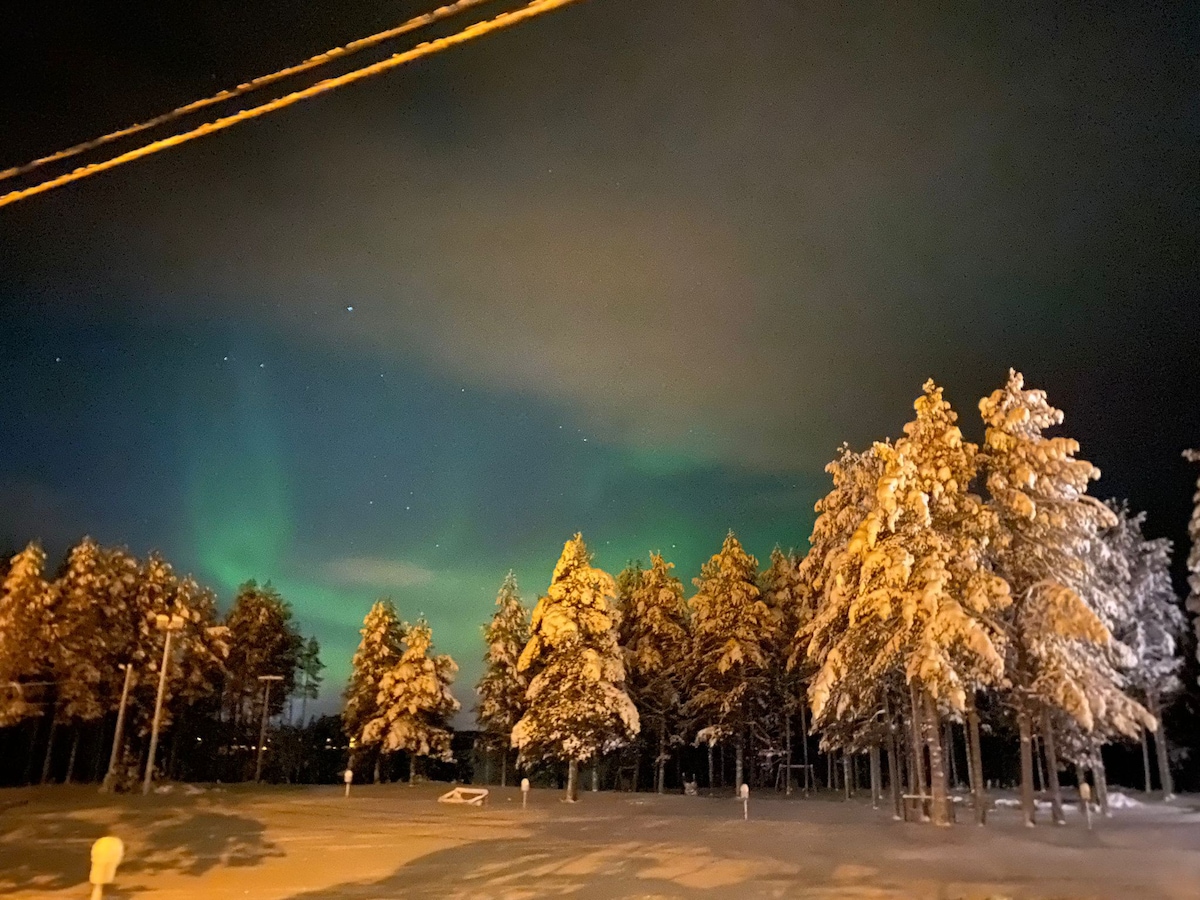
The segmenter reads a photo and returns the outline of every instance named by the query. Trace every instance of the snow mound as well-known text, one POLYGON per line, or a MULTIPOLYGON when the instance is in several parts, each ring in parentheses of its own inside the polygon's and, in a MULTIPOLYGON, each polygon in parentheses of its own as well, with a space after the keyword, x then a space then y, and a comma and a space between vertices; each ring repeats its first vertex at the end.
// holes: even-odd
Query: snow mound
POLYGON ((1140 801, 1122 792, 1117 791, 1109 792, 1109 805, 1110 809, 1128 809, 1142 807, 1144 804, 1140 801))

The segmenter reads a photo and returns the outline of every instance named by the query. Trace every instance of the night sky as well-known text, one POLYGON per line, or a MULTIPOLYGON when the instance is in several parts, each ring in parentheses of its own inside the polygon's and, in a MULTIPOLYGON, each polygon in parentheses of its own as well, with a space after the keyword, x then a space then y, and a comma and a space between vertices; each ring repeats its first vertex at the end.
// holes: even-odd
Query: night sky
MULTIPOLYGON (((1150 512, 1149 533, 1182 540, 1194 477, 1179 451, 1200 444, 1200 323, 1194 6, 1001 4, 946 9, 760 0, 585 0, 577 6, 173 151, 0 210, 0 551, 39 536, 56 555, 84 533, 143 553, 155 547, 229 598, 245 578, 274 581, 324 647, 331 705, 344 683, 362 617, 376 596, 392 595, 406 618, 427 614, 439 646, 462 664, 458 694, 468 707, 482 649, 479 633, 505 571, 514 567, 528 601, 545 589, 563 541, 579 529, 606 569, 661 549, 688 581, 732 526, 762 560, 775 543, 803 548, 836 446, 898 435, 926 376, 942 382, 970 437, 982 437, 975 404, 1015 366, 1067 413, 1067 430, 1105 474, 1095 493, 1123 496, 1150 512)), ((434 3, 219 2, 199 4, 25 4, 7 14, 0 96, 0 167, 25 161, 392 25, 434 3)))

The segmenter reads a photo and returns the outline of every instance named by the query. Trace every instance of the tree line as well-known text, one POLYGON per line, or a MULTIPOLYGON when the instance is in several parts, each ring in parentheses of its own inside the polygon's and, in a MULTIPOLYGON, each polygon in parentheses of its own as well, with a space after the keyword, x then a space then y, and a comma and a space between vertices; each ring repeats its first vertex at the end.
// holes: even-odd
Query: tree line
MULTIPOLYGON (((1171 542, 1144 537, 1144 515, 1087 494, 1098 473, 1070 438, 1046 434, 1064 420, 1040 390, 1027 389, 1020 373, 1011 372, 1006 384, 978 403, 986 437, 980 446, 965 439, 941 388, 928 381, 902 436, 857 452, 845 446, 827 468, 833 489, 816 504, 817 516, 805 555, 775 549, 763 570, 732 533, 702 569, 690 597, 660 554, 612 576, 594 567, 580 534, 567 542, 547 591, 527 615, 511 572, 500 589, 495 616, 485 630, 486 672, 477 687, 479 723, 506 776, 510 747, 523 768, 566 764, 568 797, 575 798, 579 766, 623 754, 652 759, 655 787, 662 791, 667 763, 685 758, 715 785, 714 758, 732 750, 735 787, 755 768, 774 768, 792 786, 794 739, 818 733, 822 750, 842 755, 847 785, 858 754, 867 757, 873 796, 880 801, 885 763, 895 813, 908 801, 915 816, 945 824, 951 815, 946 772, 961 732, 975 815, 982 824, 988 808, 982 735, 1012 735, 1018 754, 1022 815, 1035 823, 1035 772, 1039 772, 1056 820, 1063 820, 1059 773, 1071 765, 1108 802, 1103 745, 1141 739, 1149 778, 1148 732, 1153 735, 1160 784, 1168 798, 1173 790, 1162 712, 1181 688, 1183 614, 1170 579, 1171 542), (698 767, 692 747, 705 751, 698 767)), ((1200 559, 1193 548, 1193 587, 1200 597, 1200 559)), ((1200 538, 1200 492, 1192 534, 1200 538)), ((804 786, 810 785, 811 768, 801 764, 804 786)))
MULTIPOLYGON (((151 773, 197 780, 238 780, 250 776, 259 744, 264 701, 269 719, 298 702, 302 722, 308 700, 316 697, 322 680, 319 642, 298 632, 290 606, 271 585, 248 581, 239 588, 225 616, 219 615, 215 593, 189 576, 182 576, 157 552, 139 560, 122 547, 103 547, 87 536, 70 549, 56 574, 46 572, 46 554, 35 541, 13 556, 0 586, 0 736, 9 766, 6 782, 102 781, 107 788, 127 788, 143 777, 157 709, 159 731, 168 737, 151 773)), ((304 766, 303 756, 293 753, 296 770, 304 766)))

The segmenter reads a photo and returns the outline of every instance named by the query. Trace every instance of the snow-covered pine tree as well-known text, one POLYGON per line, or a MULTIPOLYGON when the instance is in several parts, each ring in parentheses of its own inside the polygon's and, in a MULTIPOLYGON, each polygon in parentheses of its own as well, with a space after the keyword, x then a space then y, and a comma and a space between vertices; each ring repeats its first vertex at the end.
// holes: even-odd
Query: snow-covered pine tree
POLYGON ((837 641, 848 630, 852 594, 845 590, 845 579, 838 577, 851 538, 874 505, 878 483, 883 471, 883 461, 874 447, 858 454, 843 444, 836 459, 825 467, 834 480, 831 492, 815 504, 817 514, 810 540, 810 549, 800 563, 796 573, 812 611, 810 619, 797 628, 789 664, 803 673, 809 700, 820 699, 821 715, 814 717, 814 725, 821 726, 822 744, 827 749, 858 746, 864 724, 875 720, 877 710, 884 706, 884 692, 891 687, 897 695, 890 708, 899 710, 902 679, 865 678, 861 672, 843 671, 837 678, 821 684, 822 696, 813 698, 813 676, 824 669, 837 641))
POLYGON ((665 768, 671 746, 678 741, 684 676, 689 648, 687 609, 681 581, 672 575, 673 564, 665 561, 660 554, 651 553, 649 570, 638 569, 638 577, 632 581, 622 626, 626 636, 624 645, 628 692, 638 710, 644 735, 653 735, 656 790, 661 794, 665 788, 665 768))
POLYGON ((51 661, 48 654, 49 646, 43 635, 46 612, 51 603, 51 587, 44 578, 45 554, 38 542, 32 542, 12 558, 9 569, 0 588, 0 728, 37 714, 38 710, 26 688, 19 687, 21 682, 45 680, 49 676, 51 661))
MULTIPOLYGON (((367 724, 379 715, 378 699, 384 675, 391 670, 403 652, 407 627, 402 623, 391 600, 384 598, 375 602, 364 618, 360 642, 352 661, 352 671, 345 695, 345 704, 342 715, 343 728, 353 747, 366 746, 364 731, 367 724)), ((374 781, 379 781, 379 763, 375 767, 374 781)))
MULTIPOLYGON (((1009 603, 1008 586, 989 570, 984 552, 995 521, 980 499, 967 490, 977 471, 977 446, 963 440, 954 412, 931 380, 914 405, 917 415, 894 446, 874 445, 884 467, 872 505, 837 562, 831 591, 849 593, 845 632, 825 635, 829 625, 823 621, 814 649, 828 649, 810 690, 815 716, 820 716, 843 680, 859 685, 900 673, 909 687, 913 724, 918 724, 927 750, 934 822, 946 823, 947 799, 939 723, 944 713, 966 714, 968 693, 980 685, 999 684, 1004 674, 1003 637, 994 616, 1009 603)), ((841 702, 861 713, 864 707, 848 691, 841 702)))
MULTIPOLYGON (((1121 732, 1136 738, 1140 720, 1153 728, 1153 720, 1141 706, 1123 695, 1104 651, 1112 639, 1106 624, 1086 599, 1097 587, 1089 556, 1103 529, 1116 523, 1112 512, 1086 494, 1089 482, 1099 477, 1099 471, 1086 460, 1075 459, 1079 443, 1067 437, 1046 437, 1043 432, 1062 423, 1063 413, 1048 404, 1044 391, 1025 389, 1022 375, 1010 369, 1007 384, 979 402, 986 431, 984 458, 990 503, 999 525, 990 553, 998 573, 1008 582, 1014 602, 1005 616, 1011 640, 1006 665, 1011 701, 1017 716, 1021 742, 1022 802, 1026 825, 1034 825, 1032 738, 1034 722, 1040 721, 1050 757, 1054 757, 1054 710, 1070 715, 1085 732, 1092 731, 1101 715, 1121 732)), ((1047 769, 1055 769, 1058 761, 1051 758, 1047 769)))
MULTIPOLYGON (((1187 623, 1172 583, 1170 571, 1172 546, 1168 539, 1149 540, 1144 536, 1145 513, 1131 514, 1127 504, 1109 504, 1117 518, 1117 525, 1104 533, 1105 543, 1112 554, 1121 560, 1122 577, 1114 579, 1124 595, 1111 629, 1122 646, 1128 648, 1130 659, 1122 672, 1126 686, 1144 701, 1157 723, 1154 733, 1159 776, 1165 799, 1174 794, 1163 714, 1166 704, 1182 687, 1180 676, 1184 664, 1179 647, 1187 623)), ((1145 751, 1145 731, 1141 735, 1145 751)))
POLYGON ((530 638, 518 662, 518 670, 530 676, 526 712, 513 728, 512 743, 519 751, 522 765, 545 760, 568 762, 567 801, 577 801, 579 763, 620 747, 637 736, 640 726, 637 710, 625 690, 625 671, 618 640, 614 602, 616 584, 611 575, 591 565, 591 559, 580 533, 565 544, 548 589, 532 613, 530 638))
POLYGON ((485 670, 475 689, 478 697, 477 716, 487 746, 501 754, 501 786, 506 784, 512 729, 524 713, 528 678, 517 669, 520 656, 529 638, 529 615, 521 600, 515 575, 511 570, 502 583, 495 602, 496 612, 483 630, 487 651, 484 658, 485 670))
POLYGON ((792 791, 791 767, 793 759, 793 721, 804 701, 806 669, 802 667, 788 665, 796 633, 809 622, 812 610, 809 604, 809 592, 800 575, 799 562, 794 553, 784 553, 777 545, 772 551, 767 569, 760 575, 760 589, 763 600, 771 611, 774 627, 768 644, 770 683, 761 722, 768 727, 767 739, 774 747, 782 737, 782 763, 786 778, 786 794, 792 791))
MULTIPOLYGON (((181 627, 173 633, 164 696, 162 728, 166 729, 184 710, 215 694, 225 674, 224 665, 230 651, 230 633, 227 627, 219 623, 215 596, 212 591, 199 585, 192 576, 179 577, 159 554, 153 552, 138 568, 134 604, 137 611, 137 628, 128 659, 134 664, 136 678, 129 711, 134 726, 144 734, 151 726, 166 635, 157 624, 160 616, 182 622, 181 627)), ((110 693, 112 707, 119 701, 120 683, 114 680, 110 693)))
POLYGON ((689 600, 692 637, 689 665, 687 714, 698 728, 694 741, 712 746, 732 742, 735 752, 735 792, 745 778, 744 749, 746 734, 770 689, 771 642, 776 624, 772 611, 763 600, 757 583, 758 561, 745 551, 733 532, 729 531, 720 550, 703 565, 700 576, 693 580, 697 593, 689 600))
MULTIPOLYGON (((1198 478, 1196 490, 1193 497, 1194 505, 1188 526, 1190 545, 1187 563, 1189 593, 1186 602, 1186 609, 1194 615, 1193 626, 1197 647, 1196 651, 1197 659, 1200 660, 1200 478, 1198 478)), ((1200 448, 1184 451, 1184 457, 1191 462, 1200 462, 1200 448)))
POLYGON ((629 611, 631 607, 633 594, 640 584, 645 575, 645 571, 640 560, 631 561, 616 576, 616 593, 613 606, 615 610, 619 645, 623 648, 628 645, 629 637, 629 611))
POLYGON ((452 760, 449 718, 461 708, 449 689, 458 668, 449 655, 431 655, 432 633, 427 621, 421 619, 405 630, 402 654, 382 676, 377 697, 378 713, 363 729, 363 741, 368 744, 379 744, 384 752, 406 751, 410 757, 409 781, 413 782, 420 759, 430 757, 444 761, 452 760))

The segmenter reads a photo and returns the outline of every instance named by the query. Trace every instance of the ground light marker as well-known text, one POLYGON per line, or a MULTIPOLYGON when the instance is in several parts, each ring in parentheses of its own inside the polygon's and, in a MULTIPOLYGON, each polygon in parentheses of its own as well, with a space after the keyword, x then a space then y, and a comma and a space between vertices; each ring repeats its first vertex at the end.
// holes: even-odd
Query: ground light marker
POLYGON ((527 801, 530 789, 530 783, 528 778, 522 778, 521 784, 522 800, 522 809, 527 808, 527 801))
POLYGON ((114 882, 117 868, 123 859, 124 845, 120 838, 111 835, 98 838, 91 847, 91 867, 89 881, 92 885, 91 900, 102 900, 104 886, 114 882))
POLYGON ((744 783, 740 786, 739 792, 739 796, 743 804, 743 816, 744 820, 748 820, 748 802, 750 790, 748 784, 744 783))
POLYGON ((350 794, 350 789, 354 774, 352 768, 347 768, 343 774, 343 779, 345 786, 345 792, 344 796, 348 798, 350 794))

